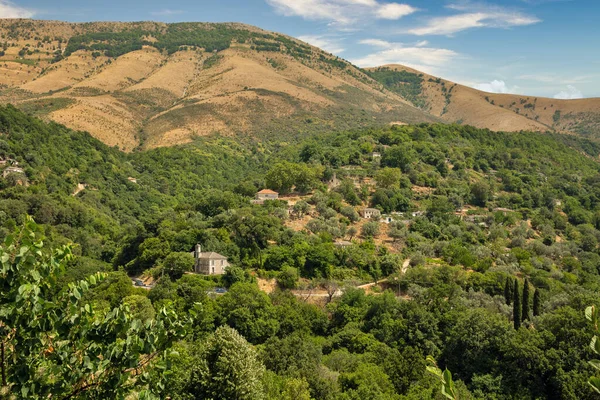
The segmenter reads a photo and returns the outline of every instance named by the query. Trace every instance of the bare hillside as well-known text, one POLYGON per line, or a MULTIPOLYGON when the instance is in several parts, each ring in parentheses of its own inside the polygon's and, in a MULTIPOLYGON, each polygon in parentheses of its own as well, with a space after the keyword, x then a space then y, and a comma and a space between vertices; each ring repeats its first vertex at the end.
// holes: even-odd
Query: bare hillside
POLYGON ((401 65, 388 65, 380 67, 368 69, 368 73, 386 88, 400 95, 427 112, 448 122, 472 125, 481 128, 486 128, 497 131, 519 131, 523 130, 544 131, 555 131, 563 133, 572 133, 593 138, 600 138, 600 98, 573 100, 560 100, 540 97, 506 94, 494 94, 484 92, 423 73, 401 65))
POLYGON ((210 134, 289 135, 396 122, 412 123, 442 121, 415 107, 397 94, 386 90, 362 71, 345 61, 290 37, 239 24, 98 23, 73 24, 53 21, 0 20, 0 35, 6 39, 0 62, 0 101, 13 103, 31 113, 90 133, 105 142, 127 151, 185 143, 197 136, 210 134))

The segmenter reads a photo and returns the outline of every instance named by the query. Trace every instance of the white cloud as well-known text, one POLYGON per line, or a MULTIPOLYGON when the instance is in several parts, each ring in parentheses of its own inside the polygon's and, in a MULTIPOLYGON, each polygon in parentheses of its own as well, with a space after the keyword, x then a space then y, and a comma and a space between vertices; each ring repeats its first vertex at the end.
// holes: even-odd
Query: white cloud
POLYGON ((575 87, 571 85, 567 85, 567 90, 563 91, 560 92, 553 96, 556 99, 580 99, 584 97, 581 91, 579 90, 575 87))
POLYGON ((9 1, 0 0, 0 18, 30 18, 34 16, 34 11, 29 9, 23 8, 9 1))
POLYGON ((365 44, 381 49, 381 50, 358 59, 351 60, 353 63, 362 67, 373 67, 388 64, 400 64, 414 68, 424 72, 431 73, 436 72, 438 67, 442 67, 452 60, 460 56, 459 54, 452 50, 439 48, 410 45, 406 45, 401 43, 395 43, 377 39, 364 39, 358 43, 365 44))
POLYGON ((385 19, 396 20, 411 14, 417 10, 415 8, 409 5, 405 4, 392 3, 388 3, 379 6, 375 13, 378 18, 385 19))
POLYGON ((384 48, 389 48, 394 46, 394 43, 389 42, 384 40, 376 39, 366 39, 359 41, 360 44, 371 45, 369 46, 384 48))
POLYGON ((181 10, 163 9, 164 10, 155 11, 150 13, 151 15, 158 16, 169 16, 181 14, 184 12, 181 10))
POLYGON ((276 11, 285 16, 298 16, 310 20, 323 20, 335 25, 348 25, 358 21, 363 21, 368 18, 379 19, 391 19, 396 20, 413 13, 418 9, 406 4, 394 3, 382 3, 376 0, 266 0, 267 3, 274 7, 276 11))
POLYGON ((478 90, 491 93, 516 93, 518 90, 518 86, 509 87, 503 80, 494 80, 488 83, 483 83, 475 84, 473 87, 478 90))
POLYGON ((495 28, 508 28, 518 26, 524 26, 534 24, 542 21, 534 16, 529 15, 497 6, 490 6, 478 4, 465 3, 463 4, 454 4, 446 7, 463 13, 452 15, 432 18, 423 26, 407 30, 406 33, 422 36, 423 35, 451 35, 455 33, 469 29, 486 27, 495 28))
POLYGON ((326 36, 312 35, 305 35, 297 37, 298 39, 320 48, 326 51, 334 54, 338 54, 344 52, 345 50, 340 43, 338 39, 326 36))

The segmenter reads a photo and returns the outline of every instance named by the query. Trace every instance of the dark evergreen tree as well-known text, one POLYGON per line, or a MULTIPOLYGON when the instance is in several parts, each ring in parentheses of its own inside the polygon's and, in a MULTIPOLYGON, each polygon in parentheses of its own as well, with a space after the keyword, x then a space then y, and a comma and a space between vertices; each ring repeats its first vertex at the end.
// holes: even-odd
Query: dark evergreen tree
POLYGON ((541 302, 540 293, 539 289, 536 288, 534 292, 533 301, 533 315, 535 316, 539 316, 541 312, 541 302))
POLYGON ((520 327, 521 323, 522 310, 521 303, 521 296, 519 288, 519 284, 518 279, 514 279, 513 300, 513 316, 514 328, 517 329, 520 327))
POLYGON ((511 304, 513 299, 513 290, 512 292, 513 286, 513 278, 511 277, 507 277, 506 280, 504 290, 504 295, 507 306, 511 304))
POLYGON ((524 321, 529 318, 530 305, 529 282, 527 278, 526 278, 524 282, 522 301, 522 321, 524 321))

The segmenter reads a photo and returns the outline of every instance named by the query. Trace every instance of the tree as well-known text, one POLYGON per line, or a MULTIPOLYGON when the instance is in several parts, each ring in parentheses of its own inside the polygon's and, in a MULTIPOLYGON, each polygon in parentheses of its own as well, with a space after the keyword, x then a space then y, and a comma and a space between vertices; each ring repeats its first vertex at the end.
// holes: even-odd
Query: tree
POLYGON ((478 181, 471 186, 471 192, 473 199, 474 204, 482 207, 486 206, 488 199, 489 199, 491 190, 489 185, 483 181, 478 181))
POLYGON ((514 279, 513 298, 513 320, 514 328, 517 329, 521 326, 522 316, 521 296, 518 279, 514 279))
POLYGON ((397 221, 393 221, 389 226, 389 236, 395 241, 406 238, 408 234, 408 230, 406 226, 404 223, 397 221))
POLYGON ((295 289, 299 276, 298 270, 294 267, 284 266, 281 271, 277 278, 277 282, 280 287, 284 289, 295 289))
POLYGON ((218 305, 220 306, 222 319, 224 323, 234 328, 239 332, 249 341, 254 344, 261 343, 276 333, 279 329, 279 325, 274 313, 274 308, 268 295, 260 290, 256 284, 244 283, 237 283, 231 287, 229 291, 218 299, 218 305))
POLYGON ((341 214, 347 218, 352 222, 356 222, 360 220, 360 217, 358 213, 355 209, 356 208, 349 206, 342 207, 340 211, 341 214))
POLYGON ((392 168, 386 167, 379 170, 374 177, 378 187, 385 188, 383 189, 389 188, 398 184, 401 176, 401 172, 399 168, 392 168))
POLYGON ((513 280, 511 277, 507 277, 506 280, 504 290, 504 295, 506 304, 509 305, 512 303, 513 299, 513 280))
POLYGON ((184 273, 192 270, 194 265, 194 257, 190 253, 186 252, 174 252, 166 256, 163 262, 163 267, 172 280, 179 279, 184 273))
POLYGON ((524 321, 529 318, 530 304, 529 305, 530 300, 529 295, 529 282, 527 278, 526 278, 524 282, 522 301, 522 321, 524 321))
POLYGON ((67 399, 108 398, 124 398, 134 391, 147 398, 151 391, 158 393, 163 384, 147 387, 150 366, 165 367, 165 350, 186 334, 187 326, 178 320, 174 313, 163 309, 159 314, 159 319, 143 323, 129 312, 128 307, 123 305, 104 314, 97 314, 90 304, 85 304, 82 295, 107 277, 100 272, 76 283, 70 283, 65 291, 56 294, 55 285, 58 277, 64 272, 66 263, 73 257, 70 246, 64 246, 49 252, 44 246, 39 227, 29 217, 21 230, 7 236, 0 250, 0 316, 0 335, 1 343, 0 360, 2 392, 9 392, 20 398, 38 399, 57 398, 67 399), (143 384, 147 389, 141 390, 143 384))
POLYGON ((367 222, 362 226, 361 231, 362 235, 367 238, 371 237, 375 237, 379 235, 379 231, 380 227, 379 223, 375 221, 370 221, 372 222, 367 222))
POLYGON ((129 308, 129 310, 132 314, 133 318, 138 319, 142 321, 146 321, 155 318, 155 310, 150 300, 146 296, 138 295, 132 295, 124 298, 123 301, 123 305, 129 308))
POLYGON ((297 166, 292 163, 284 161, 273 165, 267 173, 265 177, 266 186, 270 189, 283 193, 288 193, 292 188, 295 182, 297 166))
POLYGON ((221 326, 211 335, 202 348, 198 357, 197 364, 193 367, 187 392, 193 394, 194 398, 205 399, 223 400, 234 399, 245 400, 264 399, 265 395, 263 390, 262 379, 265 369, 259 360, 255 349, 234 329, 227 326, 221 326))
POLYGON ((351 240, 355 237, 358 232, 357 228, 354 226, 350 226, 346 232, 350 240, 351 240))
POLYGON ((538 317, 541 313, 541 303, 540 290, 537 288, 535 288, 533 299, 533 315, 538 317))
POLYGON ((222 280, 226 287, 230 287, 237 283, 252 282, 252 277, 248 272, 242 268, 238 266, 229 266, 225 268, 225 273, 223 276, 222 280))
POLYGON ((309 205, 306 201, 302 200, 299 200, 293 207, 293 209, 294 215, 295 213, 298 218, 302 218, 309 210, 309 205))

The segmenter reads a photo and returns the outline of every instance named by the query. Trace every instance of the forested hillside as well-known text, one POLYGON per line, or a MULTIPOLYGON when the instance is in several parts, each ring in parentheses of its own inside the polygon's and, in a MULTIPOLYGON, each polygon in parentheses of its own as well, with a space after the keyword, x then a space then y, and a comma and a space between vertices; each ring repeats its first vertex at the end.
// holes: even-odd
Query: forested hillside
POLYGON ((493 132, 460 125, 424 124, 313 135, 304 138, 263 141, 218 137, 198 138, 188 145, 127 154, 105 145, 87 134, 40 121, 10 106, 0 108, 0 159, 4 160, 0 194, 1 254, 0 333, 2 337, 2 396, 12 398, 103 398, 114 389, 141 398, 208 399, 441 399, 439 380, 426 372, 425 356, 432 355, 441 367, 451 370, 459 399, 594 399, 595 393, 587 381, 594 373, 590 341, 595 332, 584 316, 585 306, 597 304, 600 285, 600 145, 571 136, 493 132), (191 274, 194 244, 226 256, 232 265, 222 277, 191 274), (252 205, 255 192, 266 187, 280 192, 280 199, 252 205), (365 208, 375 208, 383 217, 363 219, 365 208), (151 282, 147 288, 135 288, 130 278, 151 282), (72 250, 60 247, 73 242, 72 250))

